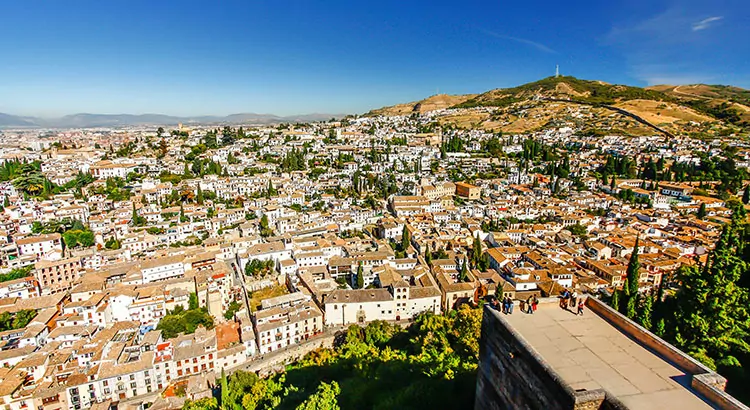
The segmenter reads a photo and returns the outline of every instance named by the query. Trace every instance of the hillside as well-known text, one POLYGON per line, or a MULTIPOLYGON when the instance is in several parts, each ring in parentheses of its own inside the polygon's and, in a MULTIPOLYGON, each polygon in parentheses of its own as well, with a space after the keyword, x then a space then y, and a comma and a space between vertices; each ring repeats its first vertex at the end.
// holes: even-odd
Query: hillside
POLYGON ((661 92, 679 101, 707 112, 716 117, 738 125, 746 126, 750 125, 750 91, 739 87, 720 85, 693 84, 676 86, 672 85, 659 85, 646 88, 661 92))
POLYGON ((449 99, 444 98, 433 104, 438 95, 419 102, 403 104, 371 111, 369 115, 402 115, 408 113, 453 108, 436 117, 442 125, 517 133, 540 130, 553 127, 570 126, 606 133, 619 133, 624 135, 683 134, 706 137, 736 133, 750 123, 750 92, 737 87, 721 86, 663 86, 643 88, 562 76, 549 78, 511 88, 495 89, 476 95, 452 96, 456 103, 448 106, 449 99))
POLYGON ((466 95, 456 95, 438 94, 419 101, 385 107, 371 111, 368 115, 382 115, 386 116, 403 115, 407 115, 416 112, 421 113, 448 108, 462 103, 476 96, 472 94, 466 95))
POLYGON ((464 108, 487 106, 507 106, 515 102, 535 98, 551 98, 568 99, 595 104, 614 104, 620 101, 638 99, 665 101, 672 100, 668 96, 658 91, 623 85, 613 85, 599 81, 593 81, 583 80, 568 76, 550 77, 534 82, 507 89, 497 89, 486 92, 457 105, 455 107, 464 108))
POLYGON ((24 117, 0 113, 0 127, 27 127, 35 125, 33 119, 31 119, 24 117))

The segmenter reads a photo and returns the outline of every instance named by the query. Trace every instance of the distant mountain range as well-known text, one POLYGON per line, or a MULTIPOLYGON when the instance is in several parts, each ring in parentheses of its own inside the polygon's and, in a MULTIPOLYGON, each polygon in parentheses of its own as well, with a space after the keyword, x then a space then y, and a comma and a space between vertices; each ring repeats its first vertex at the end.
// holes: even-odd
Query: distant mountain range
POLYGON ((323 121, 333 118, 342 118, 346 114, 322 114, 318 113, 302 115, 280 116, 269 114, 242 113, 225 116, 205 116, 185 117, 171 116, 159 114, 144 114, 140 115, 122 114, 92 114, 84 113, 69 115, 58 118, 47 118, 20 116, 0 113, 0 127, 7 128, 21 127, 34 128, 77 128, 110 127, 145 125, 208 124, 262 124, 323 121))

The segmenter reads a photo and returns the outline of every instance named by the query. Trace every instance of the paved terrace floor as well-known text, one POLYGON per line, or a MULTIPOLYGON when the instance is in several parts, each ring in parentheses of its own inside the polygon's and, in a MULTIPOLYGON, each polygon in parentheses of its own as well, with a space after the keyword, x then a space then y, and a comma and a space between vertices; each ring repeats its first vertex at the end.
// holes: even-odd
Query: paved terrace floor
POLYGON ((629 409, 707 409, 714 408, 689 388, 691 377, 650 351, 635 342, 593 312, 587 310, 583 316, 576 316, 572 312, 562 309, 555 303, 540 303, 536 312, 532 315, 522 313, 517 308, 512 315, 502 315, 574 390, 582 389, 591 390, 603 388, 623 402, 629 409))

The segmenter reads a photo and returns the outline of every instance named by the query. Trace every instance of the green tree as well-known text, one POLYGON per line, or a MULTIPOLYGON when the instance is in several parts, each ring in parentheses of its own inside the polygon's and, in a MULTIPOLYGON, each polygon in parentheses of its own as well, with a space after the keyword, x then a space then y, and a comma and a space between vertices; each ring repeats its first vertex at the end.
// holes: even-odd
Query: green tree
POLYGON ((36 310, 30 309, 25 310, 21 310, 14 313, 7 312, 7 311, 0 314, 0 331, 3 331, 19 329, 26 327, 37 314, 36 310))
POLYGON ((623 314, 623 315, 627 315, 628 300, 630 299, 629 288, 629 282, 626 276, 620 292, 619 308, 620 306, 619 312, 623 314))
POLYGON ((202 190, 200 186, 200 184, 198 184, 197 191, 196 200, 197 204, 202 205, 203 205, 204 201, 204 198, 202 190))
POLYGON ((21 168, 19 176, 12 181, 12 183, 19 191, 32 197, 46 197, 53 193, 57 187, 42 174, 39 168, 33 164, 24 164, 21 168))
POLYGON ((482 254, 482 248, 481 243, 478 232, 473 238, 472 253, 472 262, 476 268, 481 262, 482 254))
POLYGON ((463 305, 452 315, 419 314, 408 329, 375 320, 363 328, 357 325, 350 326, 333 348, 321 348, 311 352, 297 362, 287 367, 286 372, 262 380, 252 373, 236 371, 228 379, 228 400, 232 409, 299 408, 304 409, 354 408, 361 409, 406 409, 462 408, 473 400, 476 383, 477 358, 481 325, 482 310, 463 305), (336 385, 347 386, 339 390, 336 385))
POLYGON ((704 219, 706 216, 706 207, 705 203, 701 203, 698 210, 696 214, 696 217, 699 219, 704 219))
POLYGON ((410 244, 410 234, 408 229, 407 228, 407 227, 405 223, 402 231, 401 244, 401 251, 405 251, 409 248, 410 244))
POLYGON ((213 319, 205 307, 196 309, 184 310, 182 306, 178 306, 162 318, 157 325, 157 329, 162 331, 163 338, 172 338, 182 333, 187 334, 192 334, 200 325, 208 329, 212 329, 214 324, 213 319))
POLYGON ((207 397, 195 401, 187 400, 181 409, 185 410, 217 410, 219 407, 216 398, 212 397, 207 397))
POLYGON ((465 304, 457 310, 453 325, 453 335, 456 339, 456 349, 458 353, 465 357, 470 358, 474 361, 478 361, 479 357, 479 344, 481 329, 481 324, 482 318, 481 309, 474 309, 465 304))
POLYGON ((242 305, 236 301, 232 301, 228 306, 226 311, 224 313, 224 318, 228 320, 233 320, 236 313, 238 311, 242 308, 242 305))
POLYGON ((228 385, 227 377, 225 373, 224 368, 222 368, 221 371, 220 385, 221 395, 221 410, 231 410, 230 393, 228 385))
POLYGON ((637 310, 638 306, 639 294, 635 293, 636 294, 631 294, 628 298, 626 306, 626 316, 634 320, 637 320, 637 316, 638 312, 637 310))
POLYGON ((264 237, 272 236, 273 232, 273 231, 270 227, 268 218, 266 214, 263 214, 259 221, 260 231, 260 235, 264 237))
POLYGON ((88 230, 71 229, 67 231, 62 234, 62 238, 65 244, 66 248, 74 248, 80 246, 86 248, 94 245, 95 239, 94 235, 92 231, 88 230))
POLYGON ((618 311, 620 310, 620 291, 614 288, 613 293, 610 302, 611 307, 615 310, 618 311))
POLYGON ((459 275, 459 281, 462 282, 467 282, 468 280, 468 260, 464 257, 461 267, 459 275))
POLYGON ((735 370, 739 365, 738 357, 749 353, 748 338, 750 331, 750 315, 748 311, 750 296, 747 288, 740 287, 738 283, 749 267, 742 257, 745 245, 743 235, 744 227, 740 226, 738 219, 734 218, 731 224, 725 226, 715 247, 704 266, 682 266, 677 272, 677 279, 682 285, 675 297, 675 312, 673 317, 676 329, 675 340, 682 348, 712 368, 723 367, 735 370))
POLYGON ((653 304, 653 297, 647 294, 643 296, 643 300, 641 304, 640 308, 637 314, 637 322, 645 328, 650 330, 652 326, 653 304))
POLYGON ((569 231, 572 235, 579 236, 583 236, 587 234, 587 230, 586 227, 580 224, 574 224, 572 225, 566 226, 564 229, 569 231))
POLYGON ((640 272, 639 253, 639 238, 637 238, 627 266, 626 273, 628 284, 626 288, 626 295, 630 297, 638 293, 639 287, 640 272))
POLYGON ((266 191, 266 198, 270 199, 278 194, 277 190, 275 189, 271 180, 269 179, 266 191))
POLYGON ((118 240, 114 237, 112 237, 105 242, 105 248, 107 249, 116 250, 121 248, 121 244, 119 240, 118 240))
POLYGON ((9 273, 0 274, 0 282, 4 282, 19 279, 26 277, 32 276, 32 272, 33 266, 27 266, 29 267, 18 268, 12 269, 9 273))
POLYGON ((189 309, 197 309, 199 308, 199 304, 198 300, 197 293, 193 292, 189 294, 189 309))
POLYGON ((144 226, 147 222, 145 218, 140 215, 139 214, 136 209, 135 202, 133 202, 132 207, 132 212, 131 221, 133 225, 137 227, 144 226))
POLYGON ((662 338, 664 338, 666 333, 666 326, 664 318, 660 318, 656 323, 656 325, 653 330, 656 335, 662 338))
POLYGON ((742 200, 743 204, 750 204, 750 184, 748 184, 747 186, 746 184, 744 191, 743 190, 742 200))
POLYGON ((358 290, 359 289, 363 289, 364 287, 364 273, 363 266, 362 262, 359 262, 357 269, 356 276, 356 281, 358 290))
POLYGON ((329 384, 322 381, 319 385, 316 392, 308 397, 306 400, 296 407, 296 410, 339 410, 340 408, 338 404, 337 398, 341 391, 340 387, 336 381, 333 381, 329 384))

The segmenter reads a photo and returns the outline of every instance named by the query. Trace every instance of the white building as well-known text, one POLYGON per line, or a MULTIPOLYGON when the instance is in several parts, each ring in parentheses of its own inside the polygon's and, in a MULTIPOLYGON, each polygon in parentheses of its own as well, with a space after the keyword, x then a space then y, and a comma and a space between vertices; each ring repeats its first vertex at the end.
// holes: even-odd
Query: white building
POLYGON ((179 255, 169 257, 149 260, 144 262, 141 266, 141 273, 143 277, 143 283, 148 283, 183 276, 185 272, 185 267, 183 261, 183 257, 179 255))
POLYGON ((254 317, 259 354, 266 354, 301 342, 322 331, 323 327, 323 314, 311 300, 294 306, 286 307, 277 307, 261 310, 255 313, 254 317))
POLYGON ((327 326, 339 326, 354 323, 364 323, 376 320, 396 320, 411 319, 421 313, 430 311, 438 315, 441 311, 440 292, 436 287, 411 287, 402 280, 386 288, 347 290, 336 290, 327 296, 324 303, 325 307, 325 322, 327 326))
POLYGON ((16 244, 18 248, 18 252, 20 256, 29 255, 35 256, 37 260, 44 259, 55 260, 61 258, 62 252, 62 246, 61 235, 57 233, 41 235, 38 236, 29 237, 16 240, 16 244))

